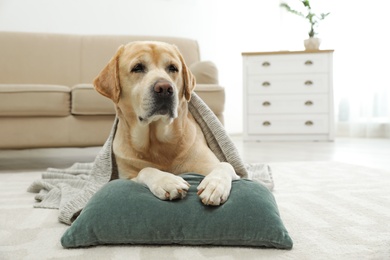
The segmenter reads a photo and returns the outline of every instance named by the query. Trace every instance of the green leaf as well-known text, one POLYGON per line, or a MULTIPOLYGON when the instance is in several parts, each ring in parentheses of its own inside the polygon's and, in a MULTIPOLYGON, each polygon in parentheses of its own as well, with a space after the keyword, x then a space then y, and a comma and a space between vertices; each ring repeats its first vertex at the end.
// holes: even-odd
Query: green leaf
POLYGON ((309 0, 302 0, 302 2, 304 6, 309 8, 310 9, 311 9, 310 5, 309 0))
POLYGON ((296 10, 292 9, 289 5, 285 3, 281 3, 280 6, 281 7, 286 9, 287 11, 302 17, 305 18, 305 15, 302 13, 296 10))
POLYGON ((281 2, 280 7, 285 9, 289 12, 304 18, 305 19, 309 22, 310 26, 309 36, 313 37, 318 33, 314 31, 316 30, 315 29, 318 25, 319 21, 323 20, 331 13, 322 13, 318 15, 318 14, 313 13, 310 5, 310 1, 308 0, 299 0, 304 6, 307 10, 307 15, 299 11, 293 9, 286 3, 282 3, 281 2))
POLYGON ((323 13, 319 14, 321 15, 321 18, 319 19, 323 20, 331 13, 327 12, 329 13, 323 13))

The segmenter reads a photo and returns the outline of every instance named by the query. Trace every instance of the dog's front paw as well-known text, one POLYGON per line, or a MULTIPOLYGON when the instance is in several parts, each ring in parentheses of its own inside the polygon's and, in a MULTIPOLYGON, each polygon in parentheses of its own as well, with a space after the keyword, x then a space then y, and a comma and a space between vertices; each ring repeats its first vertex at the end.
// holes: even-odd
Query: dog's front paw
POLYGON ((185 197, 187 193, 190 186, 191 185, 187 182, 181 177, 172 174, 168 174, 164 176, 163 176, 150 186, 150 189, 153 194, 157 197, 162 200, 168 200, 181 199, 185 197))
POLYGON ((211 174, 206 176, 197 188, 199 196, 203 204, 207 205, 218 206, 224 203, 228 198, 230 193, 231 187, 231 179, 218 176, 211 174))

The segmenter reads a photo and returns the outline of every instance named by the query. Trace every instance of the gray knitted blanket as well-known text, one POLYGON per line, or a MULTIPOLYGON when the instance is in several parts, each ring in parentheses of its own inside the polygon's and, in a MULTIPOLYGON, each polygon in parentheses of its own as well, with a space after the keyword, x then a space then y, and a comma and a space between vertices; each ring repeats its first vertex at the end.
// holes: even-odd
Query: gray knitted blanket
MULTIPOLYGON (((112 144, 118 120, 116 119, 110 134, 107 140, 93 163, 76 163, 71 167, 67 169, 57 169, 49 168, 46 172, 42 174, 42 179, 34 181, 28 189, 29 192, 38 193, 35 197, 36 202, 33 207, 42 208, 54 208, 59 209, 59 221, 70 225, 77 217, 90 198, 105 184, 111 180, 118 178, 118 173, 115 165, 115 161, 112 151, 112 144)), ((244 164, 240 157, 236 148, 218 119, 203 101, 194 93, 193 93, 189 106, 189 110, 201 128, 204 134, 210 148, 213 151, 220 161, 229 162, 234 168, 237 174, 242 178, 248 178, 259 182, 265 185, 272 191, 274 185, 270 168, 267 164, 244 164)))

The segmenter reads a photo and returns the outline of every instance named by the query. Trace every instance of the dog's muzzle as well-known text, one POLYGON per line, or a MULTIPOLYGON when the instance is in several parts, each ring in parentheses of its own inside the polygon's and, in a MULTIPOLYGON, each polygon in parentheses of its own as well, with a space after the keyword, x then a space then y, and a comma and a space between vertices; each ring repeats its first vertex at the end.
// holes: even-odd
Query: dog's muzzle
POLYGON ((167 116, 171 119, 177 118, 177 105, 176 96, 177 94, 171 82, 164 80, 157 80, 151 89, 151 94, 152 100, 148 115, 144 118, 140 118, 141 121, 147 120, 147 119, 152 117, 161 115, 163 116, 167 116))

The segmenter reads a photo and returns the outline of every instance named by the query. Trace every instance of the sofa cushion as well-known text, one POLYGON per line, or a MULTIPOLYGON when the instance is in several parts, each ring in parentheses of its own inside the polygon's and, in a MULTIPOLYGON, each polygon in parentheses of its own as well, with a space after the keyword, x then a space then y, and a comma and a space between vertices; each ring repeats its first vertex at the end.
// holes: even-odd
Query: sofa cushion
POLYGON ((119 46, 135 41, 162 41, 176 45, 179 49, 185 60, 187 65, 192 64, 200 60, 200 56, 198 42, 192 39, 175 37, 131 35, 82 35, 81 56, 81 61, 82 67, 80 82, 92 82, 93 80, 104 67, 110 59, 116 52, 119 46))
POLYGON ((78 84, 73 87, 71 92, 72 102, 72 106, 71 113, 75 115, 115 115, 116 113, 115 108, 113 103, 110 99, 103 96, 97 92, 94 88, 92 84, 78 84))
POLYGON ((12 84, 0 84, 0 116, 66 116, 70 114, 70 88, 65 86, 57 85, 44 85, 12 84))
POLYGON ((49 33, 19 32, 1 32, 0 35, 0 84, 54 84, 69 86, 80 83, 81 66, 80 59, 80 48, 82 36, 78 35, 65 35, 49 33))

